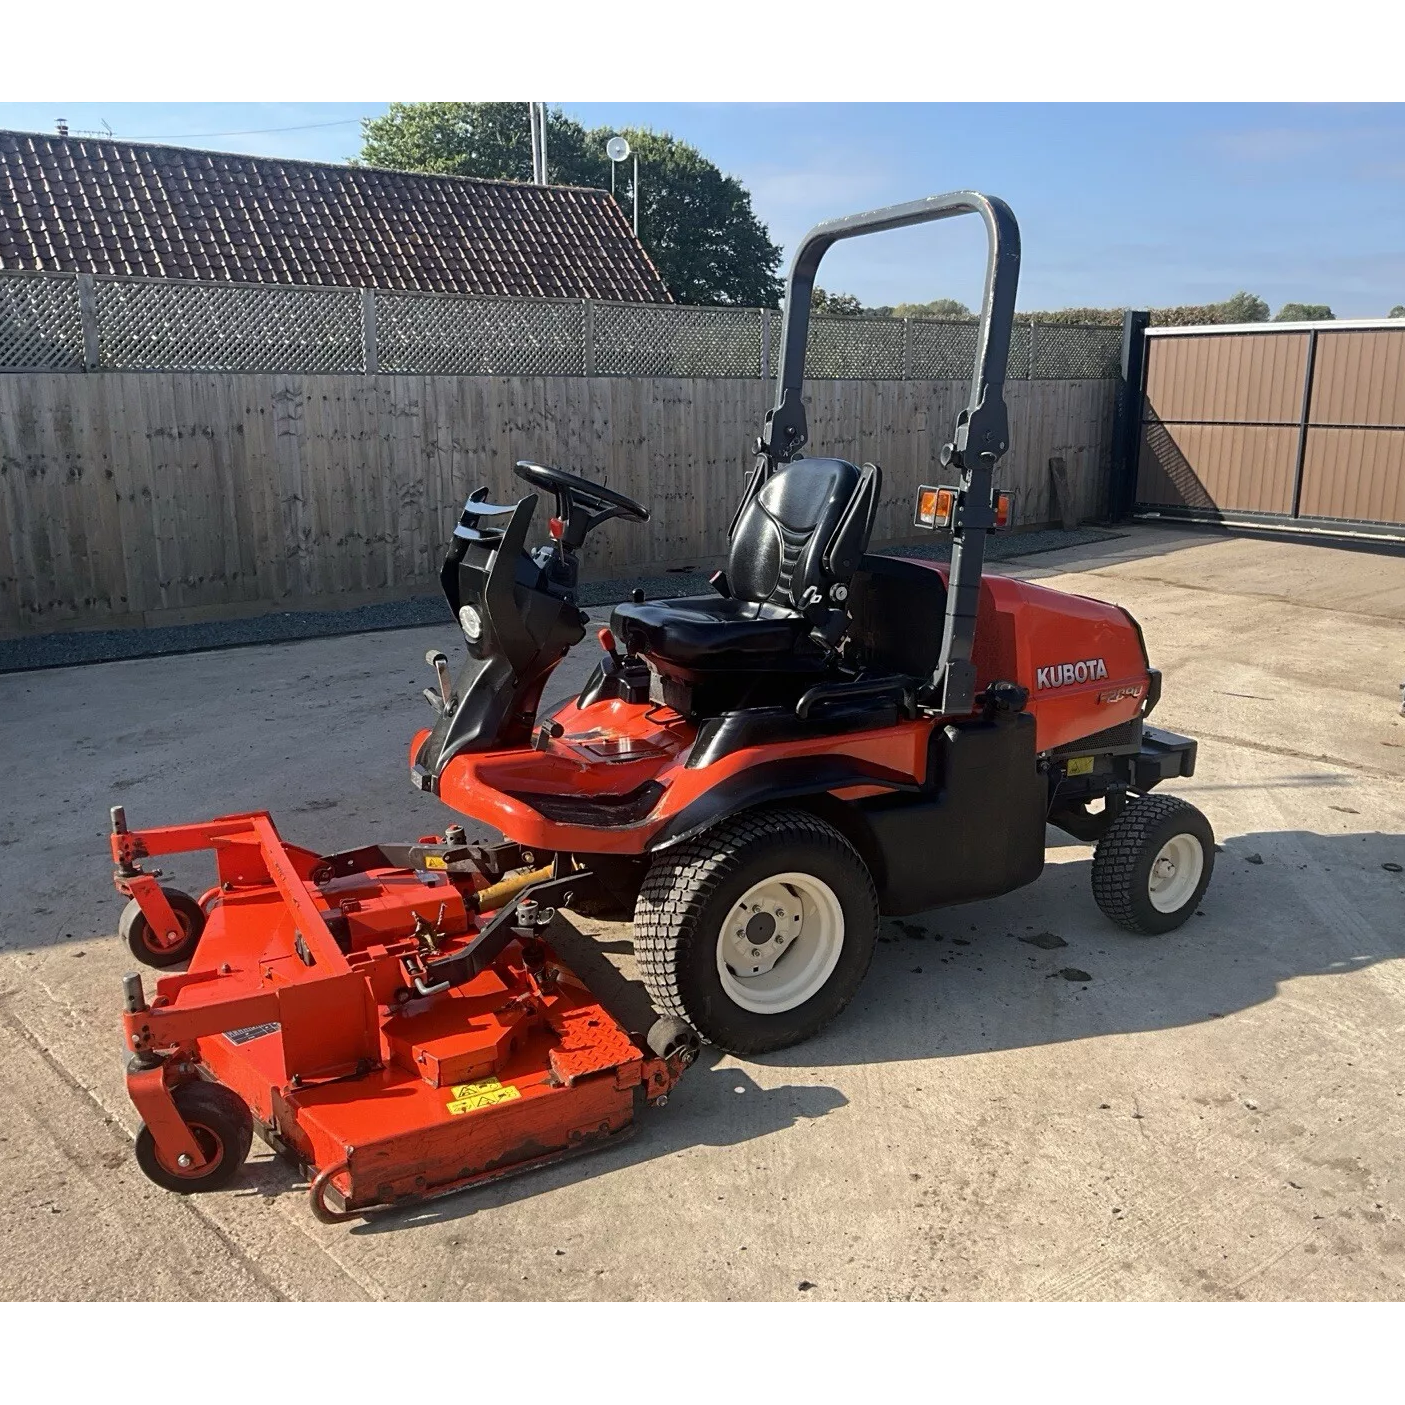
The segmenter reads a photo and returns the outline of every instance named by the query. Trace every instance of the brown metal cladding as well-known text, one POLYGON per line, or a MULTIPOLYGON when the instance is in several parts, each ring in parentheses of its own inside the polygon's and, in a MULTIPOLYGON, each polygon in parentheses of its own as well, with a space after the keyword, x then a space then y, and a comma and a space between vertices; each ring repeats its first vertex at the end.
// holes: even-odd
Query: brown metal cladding
MULTIPOLYGON (((1405 524, 1405 429, 1360 429, 1310 428, 1307 436, 1300 503, 1301 515, 1383 523, 1405 524)), ((1396 336, 1395 341, 1405 343, 1405 336, 1396 336)))
POLYGON ((1178 421, 1298 423, 1308 343, 1308 333, 1229 333, 1217 335, 1152 336, 1148 340, 1145 418, 1178 421))
POLYGON ((1143 426, 1138 475, 1137 500, 1143 504, 1219 510, 1290 513, 1298 434, 1297 427, 1149 423, 1143 426))
POLYGON ((1405 426, 1405 324, 1398 330, 1319 331, 1309 419, 1313 424, 1405 426))

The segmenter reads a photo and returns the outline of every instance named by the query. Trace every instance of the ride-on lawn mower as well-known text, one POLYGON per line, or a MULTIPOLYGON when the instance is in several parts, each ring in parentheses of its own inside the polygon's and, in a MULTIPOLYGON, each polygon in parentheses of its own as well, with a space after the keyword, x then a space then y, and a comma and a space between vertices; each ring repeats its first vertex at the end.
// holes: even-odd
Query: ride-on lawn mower
POLYGON ((589 532, 610 519, 647 520, 644 505, 560 468, 522 461, 517 475, 555 498, 548 543, 527 549, 536 496, 496 506, 480 488, 466 501, 441 578, 469 655, 455 678, 445 655, 431 651, 433 726, 412 739, 413 785, 505 835, 503 843, 471 843, 458 823, 417 842, 322 855, 285 843, 263 812, 140 831, 113 810, 115 884, 131 898, 120 928, 139 961, 188 969, 161 977, 149 1001, 138 974, 125 979, 128 1089, 144 1121, 135 1150, 142 1169, 162 1186, 188 1193, 227 1184, 248 1152, 253 1128, 307 1169, 314 1213, 331 1220, 497 1178, 624 1135, 644 1103, 661 1104, 704 1040, 737 1054, 773 1051, 817 1033, 846 1006, 871 962, 880 917, 1010 892, 1041 874, 1047 821, 1096 846, 1093 895, 1106 915, 1133 932, 1165 933, 1193 912, 1212 873, 1213 833, 1197 810, 1152 788, 1194 768, 1195 742, 1146 725, 1161 690, 1136 622, 1120 607, 981 572, 985 534, 1009 511, 992 475, 1009 442, 1003 390, 1019 266, 1018 226, 1004 202, 966 191, 821 224, 802 241, 789 275, 777 392, 710 596, 620 604, 583 692, 548 717, 537 716, 544 683, 589 622, 575 601, 579 551, 589 532), (952 481, 918 489, 916 522, 954 533, 950 567, 867 553, 882 481, 878 467, 801 454, 808 435, 801 395, 811 293, 819 259, 836 240, 968 213, 983 219, 990 243, 971 396, 940 459, 952 481), (643 1041, 620 1027, 545 940, 554 907, 629 914, 642 978, 662 1017, 643 1041), (161 885, 140 859, 205 848, 214 850, 218 883, 198 900, 161 885))

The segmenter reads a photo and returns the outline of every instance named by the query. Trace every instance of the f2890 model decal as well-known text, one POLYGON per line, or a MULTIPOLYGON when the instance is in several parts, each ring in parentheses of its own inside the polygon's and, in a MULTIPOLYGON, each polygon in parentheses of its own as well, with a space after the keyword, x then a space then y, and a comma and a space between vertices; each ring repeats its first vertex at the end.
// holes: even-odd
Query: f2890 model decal
POLYGON ((1107 678, 1108 674, 1105 662, 1101 657, 1087 660, 1053 665, 1038 668, 1036 674, 1036 685, 1038 689, 1054 688, 1095 681, 1107 678))

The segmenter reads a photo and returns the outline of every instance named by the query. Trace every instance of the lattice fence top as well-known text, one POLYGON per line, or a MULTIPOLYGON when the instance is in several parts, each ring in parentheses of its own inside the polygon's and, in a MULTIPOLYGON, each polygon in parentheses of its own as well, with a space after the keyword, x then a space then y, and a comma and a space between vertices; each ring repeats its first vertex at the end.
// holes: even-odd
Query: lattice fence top
POLYGON ((503 300, 443 297, 377 292, 375 298, 376 360, 382 372, 472 375, 579 375, 585 374, 584 303, 543 300, 503 300))
POLYGON ((82 368, 84 364, 84 343, 77 281, 73 276, 38 274, 0 278, 0 366, 55 370, 82 368))
POLYGON ((841 318, 813 318, 808 333, 805 367, 806 377, 844 379, 902 379, 904 370, 904 323, 892 319, 841 318))
POLYGON ((1040 323, 1035 325, 1031 379, 1096 379, 1117 377, 1120 373, 1122 330, 1119 326, 1086 326, 1050 323, 1040 323))
POLYGON ((594 308, 594 369, 597 374, 628 376, 667 376, 717 378, 758 377, 761 373, 763 313, 756 309, 606 304, 594 308))
MULTIPOLYGON (((781 314, 755 309, 446 296, 268 284, 210 284, 169 280, 0 272, 0 370, 202 370, 470 375, 750 378, 776 374, 781 314)), ((973 374, 976 322, 819 317, 810 322, 806 378, 960 380, 973 374)), ((1022 322, 1014 327, 1008 369, 1009 379, 1114 379, 1119 373, 1121 328, 1022 322)))
POLYGON ((365 370, 360 294, 355 291, 267 285, 212 285, 165 280, 95 280, 101 368, 136 369, 354 372, 365 370))

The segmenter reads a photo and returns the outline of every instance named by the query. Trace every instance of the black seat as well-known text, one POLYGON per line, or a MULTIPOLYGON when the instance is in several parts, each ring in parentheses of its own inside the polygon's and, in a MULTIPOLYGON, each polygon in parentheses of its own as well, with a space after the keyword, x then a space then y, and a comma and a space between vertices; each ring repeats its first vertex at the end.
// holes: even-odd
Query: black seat
POLYGON ((860 468, 837 458, 799 459, 778 469, 744 504, 733 529, 727 572, 730 596, 715 595, 617 606, 611 628, 629 652, 649 658, 663 673, 687 679, 723 670, 813 671, 825 667, 828 654, 810 638, 816 606, 830 607, 832 587, 849 583, 867 545, 877 507, 882 473, 872 464, 860 468))

